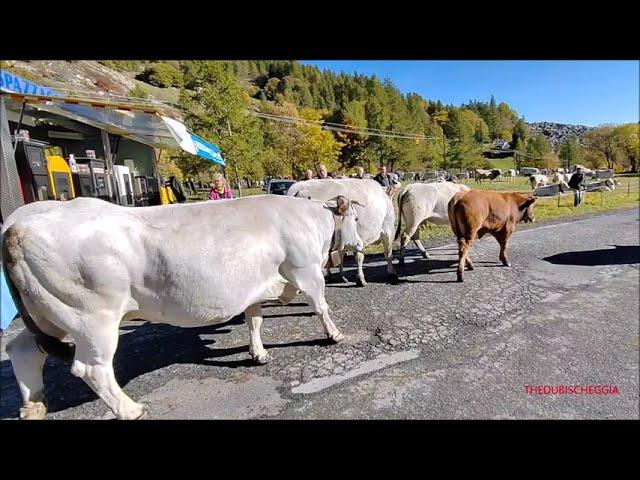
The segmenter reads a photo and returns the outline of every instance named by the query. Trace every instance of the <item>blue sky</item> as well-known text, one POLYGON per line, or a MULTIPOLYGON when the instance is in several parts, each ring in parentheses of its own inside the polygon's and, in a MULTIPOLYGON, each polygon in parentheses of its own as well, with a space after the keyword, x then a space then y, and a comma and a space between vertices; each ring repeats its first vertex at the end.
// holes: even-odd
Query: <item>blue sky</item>
POLYGON ((415 92, 428 99, 440 100, 446 104, 459 105, 473 99, 488 101, 493 93, 498 103, 505 101, 529 122, 546 121, 594 126, 605 123, 639 122, 640 95, 639 61, 304 61, 300 62, 337 72, 356 73, 370 75, 374 74, 382 79, 388 77, 404 93, 415 92))

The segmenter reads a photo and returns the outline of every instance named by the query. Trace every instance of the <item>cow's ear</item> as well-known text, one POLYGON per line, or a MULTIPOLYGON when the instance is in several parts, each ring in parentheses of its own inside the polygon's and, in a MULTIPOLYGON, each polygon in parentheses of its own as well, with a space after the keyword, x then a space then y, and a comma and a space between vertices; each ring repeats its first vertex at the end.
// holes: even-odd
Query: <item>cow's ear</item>
POLYGON ((356 200, 351 200, 351 203, 355 205, 362 206, 360 207, 366 208, 366 206, 362 203, 356 200))

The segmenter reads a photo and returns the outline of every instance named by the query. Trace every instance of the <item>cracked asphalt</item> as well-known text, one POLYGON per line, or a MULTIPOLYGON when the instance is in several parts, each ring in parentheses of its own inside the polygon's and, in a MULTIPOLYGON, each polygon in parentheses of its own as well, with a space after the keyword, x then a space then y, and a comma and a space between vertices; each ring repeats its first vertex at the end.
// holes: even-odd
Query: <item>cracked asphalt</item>
MULTIPOLYGON (((639 211, 635 209, 553 224, 517 229, 510 244, 511 269, 500 266, 498 243, 487 236, 471 248, 476 270, 466 273, 464 284, 455 283, 457 254, 453 239, 430 246, 431 259, 425 260, 412 250, 400 272, 400 285, 386 284, 386 262, 379 254, 365 259, 366 288, 356 288, 352 258, 346 264, 347 285, 331 279, 325 290, 333 321, 348 338, 334 346, 325 341, 320 322, 299 295, 290 306, 265 306, 262 339, 273 360, 263 367, 252 364, 248 351, 248 330, 240 316, 220 325, 189 329, 139 322, 123 324, 115 365, 116 377, 128 396, 150 405, 152 419, 639 419, 639 326, 640 266, 639 211), (533 395, 525 392, 525 385, 614 385, 619 393, 608 395, 533 395)), ((44 374, 49 419, 106 419, 114 417, 103 402, 80 380, 72 376, 68 365, 48 358, 44 374)), ((15 321, 2 339, 0 374, 0 418, 16 418, 21 398, 4 346, 23 326, 15 321)))

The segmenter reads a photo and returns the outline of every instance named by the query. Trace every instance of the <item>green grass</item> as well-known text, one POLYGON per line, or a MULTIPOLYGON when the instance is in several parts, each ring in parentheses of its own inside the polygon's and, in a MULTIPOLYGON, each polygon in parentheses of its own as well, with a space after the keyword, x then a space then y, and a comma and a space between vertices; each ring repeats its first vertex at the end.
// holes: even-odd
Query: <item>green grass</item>
POLYGON ((514 160, 513 157, 506 157, 508 158, 496 159, 488 159, 488 161, 492 164, 493 168, 501 169, 503 172, 506 170, 515 168, 514 164, 514 160))

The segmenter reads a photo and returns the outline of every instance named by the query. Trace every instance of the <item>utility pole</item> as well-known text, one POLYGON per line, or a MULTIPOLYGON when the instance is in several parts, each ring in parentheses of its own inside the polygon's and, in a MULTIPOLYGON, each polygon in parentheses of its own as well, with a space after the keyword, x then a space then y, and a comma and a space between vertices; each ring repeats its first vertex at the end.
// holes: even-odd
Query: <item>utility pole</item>
MULTIPOLYGON (((236 180, 239 192, 239 196, 242 197, 242 189, 238 173, 237 164, 237 159, 234 159, 233 163, 234 169, 235 170, 236 180)), ((227 120, 228 131, 231 138, 232 132, 230 127, 230 123, 228 119, 227 120)))
POLYGON ((442 129, 443 143, 443 166, 445 170, 447 170, 446 151, 446 140, 445 136, 444 129, 442 129))

